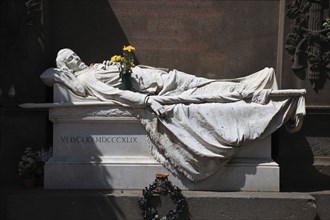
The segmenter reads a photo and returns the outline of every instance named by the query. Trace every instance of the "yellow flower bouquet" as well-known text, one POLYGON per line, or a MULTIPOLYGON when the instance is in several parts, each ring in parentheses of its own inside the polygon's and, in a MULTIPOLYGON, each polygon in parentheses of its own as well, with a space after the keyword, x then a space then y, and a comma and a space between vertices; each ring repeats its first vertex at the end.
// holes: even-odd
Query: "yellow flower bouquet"
POLYGON ((130 90, 131 88, 131 79, 132 67, 134 67, 135 66, 134 61, 134 54, 135 48, 132 46, 124 46, 122 55, 115 55, 111 57, 111 62, 113 63, 117 63, 119 68, 120 74, 122 81, 121 89, 126 90, 130 90))

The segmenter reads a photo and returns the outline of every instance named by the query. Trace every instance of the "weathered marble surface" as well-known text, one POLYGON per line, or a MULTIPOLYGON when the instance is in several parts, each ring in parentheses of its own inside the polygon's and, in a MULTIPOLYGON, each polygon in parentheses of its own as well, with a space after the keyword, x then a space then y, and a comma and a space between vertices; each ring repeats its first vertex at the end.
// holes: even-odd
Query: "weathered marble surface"
MULTIPOLYGON (((131 113, 132 109, 123 107, 87 106, 75 106, 71 107, 57 107, 50 109, 50 119, 53 123, 53 139, 54 155, 47 163, 45 167, 45 188, 50 189, 142 189, 153 181, 156 172, 169 172, 151 156, 146 131, 139 121, 131 113)), ((270 136, 246 146, 221 170, 208 179, 195 184, 182 176, 178 177, 171 175, 170 180, 182 189, 189 190, 221 190, 266 191, 279 191, 279 167, 271 158, 271 140, 270 136)), ((54 91, 56 102, 67 99, 70 94, 71 101, 76 98, 62 86, 55 84, 54 91)))
MULTIPOLYGON (((145 163, 150 163, 148 153, 140 155, 148 145, 151 156, 176 176, 186 189, 238 190, 237 185, 245 186, 245 182, 240 184, 237 177, 247 173, 257 175, 257 165, 274 167, 270 155, 257 157, 260 147, 267 147, 270 152, 270 144, 259 144, 263 140, 267 140, 271 134, 286 122, 291 131, 299 129, 305 112, 304 91, 278 91, 274 68, 266 68, 250 75, 235 79, 212 80, 192 75, 176 70, 168 71, 150 66, 139 66, 132 69, 132 91, 119 90, 121 80, 116 63, 105 61, 101 64, 85 65, 77 54, 69 49, 61 49, 56 59, 57 69, 48 69, 40 76, 47 85, 62 84, 71 91, 66 92, 55 87, 55 99, 59 102, 49 106, 53 108, 50 112, 50 118, 54 124, 54 139, 55 155, 50 164, 76 163, 74 167, 67 167, 66 169, 81 167, 84 163, 97 164, 97 170, 93 167, 86 167, 86 171, 93 168, 90 173, 91 179, 97 180, 94 184, 103 183, 97 179, 100 172, 104 174, 111 169, 111 175, 117 180, 122 178, 120 170, 125 170, 127 164, 142 167, 146 171, 145 163), (145 129, 126 123, 136 118, 140 120, 145 129), (137 134, 142 134, 142 149, 125 149, 125 147, 140 147, 137 134), (237 168, 224 167, 229 161, 237 168), (246 147, 248 157, 243 153, 236 155, 246 147), (96 97, 100 101, 90 101, 89 96, 96 97), (80 98, 82 102, 73 102, 72 99, 80 98), (225 184, 219 188, 218 182, 225 184), (71 93, 77 94, 71 99, 71 93), (251 144, 257 145, 249 149, 251 144), (229 181, 230 189, 226 188, 229 181), (115 149, 108 148, 112 145, 115 149)), ((128 183, 129 178, 124 179, 124 185, 114 183, 107 188, 131 188, 128 183)), ((278 189, 278 185, 268 187, 270 191, 278 189)), ((79 175, 79 169, 72 173, 79 175)), ((140 186, 135 181, 133 187, 140 186)), ((80 179, 77 175, 74 179, 80 179)), ((263 180, 269 179, 263 176, 263 180)))

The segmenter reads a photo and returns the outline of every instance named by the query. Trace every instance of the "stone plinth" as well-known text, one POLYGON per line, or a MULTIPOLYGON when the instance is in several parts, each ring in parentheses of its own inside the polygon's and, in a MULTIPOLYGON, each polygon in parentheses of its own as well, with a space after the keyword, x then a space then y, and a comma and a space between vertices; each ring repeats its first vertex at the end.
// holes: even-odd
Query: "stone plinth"
MULTIPOLYGON (((53 123, 53 156, 45 165, 45 188, 50 189, 142 189, 152 183, 156 172, 169 172, 151 156, 148 145, 146 132, 139 120, 132 116, 128 108, 113 106, 75 106, 71 107, 58 107, 50 109, 50 119, 53 123)), ((172 183, 185 190, 250 191, 279 191, 279 167, 271 158, 271 136, 250 144, 246 145, 224 168, 207 180, 195 183, 183 178, 170 176, 172 183)), ((78 101, 77 97, 66 98, 65 89, 55 86, 55 101, 78 101)))
MULTIPOLYGON (((56 220, 60 219, 81 220, 101 220, 118 219, 143 220, 142 212, 138 205, 138 200, 142 198, 142 190, 116 190, 112 191, 98 190, 43 190, 39 189, 25 190, 7 190, 3 197, 5 202, 4 209, 5 219, 18 220, 56 220)), ((239 219, 296 220, 313 220, 317 219, 326 220, 330 219, 330 213, 319 209, 320 208, 328 208, 330 195, 329 191, 323 195, 324 200, 319 200, 312 195, 304 193, 256 192, 214 192, 184 191, 183 194, 187 202, 187 207, 178 219, 218 220, 239 219)), ((158 209, 161 218, 173 207, 173 203, 169 201, 170 199, 162 196, 160 199, 162 203, 162 207, 158 209)))

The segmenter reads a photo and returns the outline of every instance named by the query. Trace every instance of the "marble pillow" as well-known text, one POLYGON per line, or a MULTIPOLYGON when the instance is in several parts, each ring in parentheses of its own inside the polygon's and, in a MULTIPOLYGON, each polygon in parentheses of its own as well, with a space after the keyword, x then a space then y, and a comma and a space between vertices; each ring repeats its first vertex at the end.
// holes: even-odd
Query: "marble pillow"
POLYGON ((56 68, 49 68, 41 74, 40 79, 48 86, 53 86, 54 83, 58 83, 67 86, 71 91, 77 95, 81 96, 86 97, 87 94, 85 89, 83 86, 72 73, 64 71, 60 69, 56 68))

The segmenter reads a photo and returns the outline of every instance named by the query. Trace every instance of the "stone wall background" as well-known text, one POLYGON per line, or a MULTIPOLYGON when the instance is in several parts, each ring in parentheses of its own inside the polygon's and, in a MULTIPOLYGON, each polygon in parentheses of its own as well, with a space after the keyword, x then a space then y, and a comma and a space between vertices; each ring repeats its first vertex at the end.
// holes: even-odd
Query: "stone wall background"
POLYGON ((48 115, 47 110, 26 110, 18 107, 19 104, 27 102, 46 102, 48 98, 47 88, 40 83, 39 75, 46 67, 46 37, 43 30, 43 6, 40 1, 5 0, 0 2, 0 180, 0 187, 5 186, 16 186, 21 184, 21 180, 18 174, 18 169, 17 165, 21 155, 26 147, 32 147, 36 149, 41 149, 51 143, 50 124, 47 119, 48 115))
POLYGON ((115 53, 120 53, 123 45, 131 44, 137 48, 136 55, 139 63, 153 66, 175 68, 192 74, 214 78, 230 78, 244 75, 257 71, 266 66, 276 67, 279 13, 277 1, 234 1, 188 1, 184 0, 174 1, 155 0, 157 1, 103 0, 92 1, 88 0, 72 1, 63 1, 49 1, 50 19, 51 56, 55 57, 58 50, 64 47, 72 47, 87 63, 98 62, 108 59, 115 53))
MULTIPOLYGON (((266 67, 275 67, 280 88, 304 88, 308 91, 306 97, 308 108, 305 123, 301 131, 295 134, 288 134, 283 128, 273 135, 273 157, 281 166, 281 191, 302 191, 330 189, 330 172, 328 160, 330 156, 330 99, 329 95, 330 83, 324 83, 324 89, 314 92, 308 80, 301 80, 292 73, 290 60, 284 49, 284 39, 290 28, 290 22, 285 16, 285 5, 291 1, 274 0, 242 1, 194 0, 143 0, 139 1, 127 0, 36 0, 30 1, 6 0, 1 2, 0 30, 0 170, 1 186, 20 185, 20 179, 17 174, 17 162, 25 147, 30 146, 40 148, 51 145, 51 123, 48 122, 46 110, 28 110, 17 107, 18 104, 28 102, 52 102, 51 89, 45 87, 38 77, 46 68, 55 66, 55 58, 58 50, 65 47, 73 49, 88 64, 109 59, 112 55, 120 53, 123 45, 135 45, 138 63, 153 66, 175 68, 191 74, 213 78, 233 78, 247 75, 266 67), (37 3, 28 8, 26 2, 37 3)), ((330 12, 326 9, 325 14, 330 12)))

